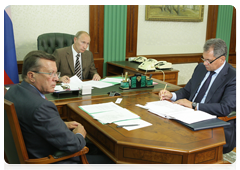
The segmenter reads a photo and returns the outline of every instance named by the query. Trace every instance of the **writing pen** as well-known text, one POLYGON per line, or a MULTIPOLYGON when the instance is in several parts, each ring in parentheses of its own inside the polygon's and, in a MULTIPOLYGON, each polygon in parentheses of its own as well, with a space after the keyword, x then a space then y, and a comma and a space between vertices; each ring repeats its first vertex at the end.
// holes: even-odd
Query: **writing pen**
POLYGON ((128 125, 118 125, 117 128, 125 127, 132 126, 138 126, 140 124, 130 124, 128 125))
MULTIPOLYGON (((166 83, 163 93, 165 93, 165 92, 167 85, 166 83)), ((160 99, 162 102, 162 96, 161 94, 161 99, 160 99)))

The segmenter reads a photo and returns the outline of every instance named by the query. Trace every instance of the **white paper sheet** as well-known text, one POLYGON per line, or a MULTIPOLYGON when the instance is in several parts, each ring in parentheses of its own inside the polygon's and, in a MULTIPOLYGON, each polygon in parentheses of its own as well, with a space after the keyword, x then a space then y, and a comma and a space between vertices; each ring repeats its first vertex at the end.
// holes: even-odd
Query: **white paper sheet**
POLYGON ((117 122, 113 122, 117 125, 138 125, 136 126, 131 126, 121 127, 129 131, 132 130, 133 130, 149 126, 153 125, 152 124, 148 122, 141 119, 132 119, 134 120, 129 120, 117 122))

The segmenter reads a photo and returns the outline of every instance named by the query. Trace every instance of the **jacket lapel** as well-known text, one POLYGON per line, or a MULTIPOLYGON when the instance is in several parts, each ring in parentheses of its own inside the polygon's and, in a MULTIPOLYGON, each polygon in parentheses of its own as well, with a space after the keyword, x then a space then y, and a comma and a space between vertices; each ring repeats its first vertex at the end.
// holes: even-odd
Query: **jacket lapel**
POLYGON ((212 98, 215 93, 215 92, 222 84, 226 78, 226 76, 228 73, 228 69, 229 67, 227 63, 226 63, 222 70, 220 71, 212 85, 210 89, 206 98, 205 103, 208 103, 211 98, 212 98))
POLYGON ((72 46, 71 46, 67 49, 66 54, 66 59, 71 70, 73 74, 75 74, 74 63, 73 59, 72 46))
POLYGON ((82 65, 81 63, 82 67, 82 79, 85 79, 85 75, 84 72, 85 74, 85 69, 87 68, 85 68, 87 64, 86 63, 86 62, 88 58, 85 53, 86 52, 82 53, 81 54, 81 61, 82 65))
POLYGON ((194 88, 191 93, 191 95, 189 99, 191 102, 194 97, 199 87, 207 72, 207 71, 204 66, 204 71, 203 69, 194 81, 196 81, 193 83, 197 84, 192 86, 194 88))

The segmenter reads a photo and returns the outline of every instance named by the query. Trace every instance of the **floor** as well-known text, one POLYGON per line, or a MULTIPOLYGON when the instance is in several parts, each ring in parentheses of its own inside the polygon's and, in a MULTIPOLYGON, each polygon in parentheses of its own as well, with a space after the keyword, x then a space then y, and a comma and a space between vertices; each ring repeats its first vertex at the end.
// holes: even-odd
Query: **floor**
POLYGON ((236 148, 234 148, 233 151, 230 152, 226 154, 223 154, 224 163, 227 164, 231 164, 235 162, 236 160, 236 148))
POLYGON ((237 147, 233 149, 233 153, 234 152, 238 153, 238 147, 237 147))

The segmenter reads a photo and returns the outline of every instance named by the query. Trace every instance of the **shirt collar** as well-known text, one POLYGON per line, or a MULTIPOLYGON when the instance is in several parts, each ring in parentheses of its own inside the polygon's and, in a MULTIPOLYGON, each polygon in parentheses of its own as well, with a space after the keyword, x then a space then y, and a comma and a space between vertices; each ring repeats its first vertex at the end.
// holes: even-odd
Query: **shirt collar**
MULTIPOLYGON (((73 47, 73 44, 72 46, 72 52, 74 57, 76 57, 77 53, 78 54, 73 47)), ((81 53, 79 53, 80 55, 81 57, 81 53)))
POLYGON ((36 87, 30 84, 30 85, 36 89, 40 95, 41 97, 45 99, 45 95, 40 92, 36 87))
POLYGON ((221 66, 213 72, 217 73, 215 74, 217 75, 223 68, 226 63, 226 61, 223 62, 225 63, 221 65, 223 66, 221 66))

